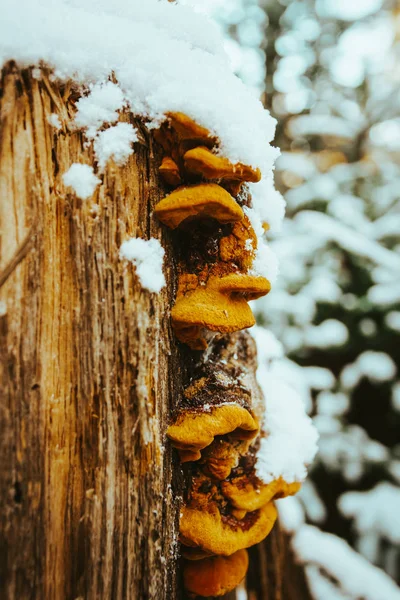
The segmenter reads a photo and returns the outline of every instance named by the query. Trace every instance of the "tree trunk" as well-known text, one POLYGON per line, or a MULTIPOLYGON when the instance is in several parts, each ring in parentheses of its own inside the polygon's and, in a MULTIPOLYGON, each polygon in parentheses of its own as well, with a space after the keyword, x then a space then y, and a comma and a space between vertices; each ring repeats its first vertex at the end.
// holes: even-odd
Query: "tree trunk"
POLYGON ((171 402, 179 394, 182 363, 169 325, 168 312, 173 293, 173 260, 168 239, 164 239, 167 286, 158 296, 142 290, 132 268, 118 258, 119 247, 126 237, 168 237, 151 216, 151 210, 162 194, 156 171, 157 162, 153 142, 142 127, 144 142, 124 167, 107 166, 101 185, 91 201, 83 202, 65 191, 61 177, 74 162, 94 164, 93 152, 85 146, 81 133, 68 130, 67 117, 73 109, 74 92, 51 83, 45 74, 39 82, 28 73, 9 66, 2 75, 0 168, 1 172, 1 266, 14 265, 1 289, 2 306, 1 327, 2 400, 1 421, 1 520, 2 527, 1 598, 175 598, 175 553, 179 507, 171 492, 172 470, 171 449, 163 440, 171 402), (64 125, 58 132, 46 120, 55 111, 64 125))
MULTIPOLYGON (((152 208, 165 193, 158 177, 159 151, 148 131, 127 112, 121 119, 134 123, 141 133, 141 141, 123 168, 110 162, 92 199, 83 202, 63 186, 62 176, 74 162, 94 165, 93 150, 85 145, 82 134, 69 126, 78 94, 73 86, 54 83, 44 70, 40 79, 10 63, 2 72, 0 106, 0 372, 0 597, 9 600, 176 599, 180 585, 177 574, 179 502, 183 481, 178 462, 164 436, 170 412, 180 398, 190 354, 176 342, 170 327, 169 310, 174 297, 176 275, 170 235, 152 216, 152 208), (167 285, 158 296, 142 289, 132 266, 119 259, 119 246, 128 237, 160 238, 166 252, 164 269, 167 285), (56 112, 62 125, 58 131, 47 120, 56 112)), ((265 580, 273 581, 276 573, 265 572, 263 554, 266 547, 278 563, 285 560, 285 553, 268 541, 252 554, 265 580)), ((253 598, 295 598, 279 592, 266 596, 260 587, 253 598)))
POLYGON ((311 595, 307 584, 303 567, 296 563, 293 553, 290 548, 290 537, 283 532, 278 522, 265 541, 250 549, 250 560, 246 586, 249 600, 311 600, 311 595))

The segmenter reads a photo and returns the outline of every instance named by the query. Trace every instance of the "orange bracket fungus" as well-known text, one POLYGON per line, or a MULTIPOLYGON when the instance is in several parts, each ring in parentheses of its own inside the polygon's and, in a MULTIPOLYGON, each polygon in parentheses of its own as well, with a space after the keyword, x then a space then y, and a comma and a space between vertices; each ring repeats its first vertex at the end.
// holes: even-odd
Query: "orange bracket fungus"
POLYGON ((296 494, 299 490, 301 486, 299 482, 290 483, 286 483, 281 477, 268 484, 261 482, 256 476, 253 469, 250 474, 232 478, 221 483, 221 488, 224 495, 235 508, 250 512, 258 509, 272 500, 285 497, 296 494))
POLYGON ((217 472, 219 468, 228 475, 240 456, 246 453, 251 442, 258 434, 262 408, 262 398, 254 377, 247 370, 254 366, 255 356, 255 341, 245 332, 238 332, 214 342, 205 361, 201 361, 197 366, 192 383, 185 389, 178 414, 173 423, 167 430, 167 434, 173 445, 178 449, 182 462, 200 460, 201 451, 213 443, 213 452, 207 452, 205 456, 207 468, 217 472), (219 438, 229 435, 229 445, 219 438), (239 358, 245 359, 245 365, 239 358))
POLYGON ((227 435, 214 439, 213 443, 205 449, 201 454, 201 458, 200 462, 203 473, 214 479, 223 480, 230 476, 231 471, 237 467, 242 456, 246 454, 254 438, 245 440, 239 440, 236 436, 234 431, 232 435, 227 435))
MULTIPOLYGON (((208 332, 228 333, 254 326, 255 320, 248 302, 265 295, 271 290, 270 282, 265 278, 248 272, 252 265, 257 247, 257 240, 248 218, 244 218, 230 226, 231 230, 216 240, 215 263, 200 262, 196 272, 187 273, 185 263, 181 267, 182 272, 179 277, 176 302, 171 312, 172 323, 178 339, 196 350, 204 350, 207 346, 208 332)), ((192 268, 195 272, 197 265, 193 264, 192 268)), ((199 250, 196 255, 202 256, 199 250)))
POLYGON ((230 233, 222 237, 219 242, 219 257, 223 263, 231 263, 235 264, 242 274, 247 272, 251 267, 255 257, 255 253, 258 246, 258 241, 255 233, 247 216, 245 216, 243 220, 234 224, 230 233))
POLYGON ((175 131, 180 140, 189 140, 204 144, 210 144, 212 147, 216 142, 216 138, 210 134, 209 130, 196 123, 193 119, 181 112, 173 112, 167 114, 171 126, 175 131))
POLYGON ((256 322, 248 301, 264 296, 270 289, 270 282, 262 277, 234 273, 225 277, 211 277, 202 285, 198 285, 192 289, 188 285, 188 278, 184 275, 179 279, 176 303, 171 312, 173 326, 178 339, 196 350, 204 350, 207 346, 207 331, 225 333, 233 332, 253 326, 256 322))
POLYGON ((213 554, 196 547, 191 547, 182 545, 181 548, 181 556, 187 560, 193 561, 197 561, 214 556, 213 554))
POLYGON ((179 170, 179 168, 175 161, 171 157, 167 156, 162 159, 162 162, 159 168, 159 172, 165 183, 173 187, 181 185, 182 181, 179 170))
POLYGON ((154 211, 159 220, 170 228, 175 229, 184 221, 189 218, 196 218, 203 217, 216 219, 220 223, 229 223, 242 220, 244 216, 243 210, 229 193, 221 187, 215 184, 209 183, 181 187, 176 190, 157 204, 154 211))
POLYGON ((277 513, 275 505, 271 502, 258 510, 246 513, 243 519, 239 520, 231 514, 224 515, 214 505, 207 510, 205 508, 193 509, 187 506, 183 507, 180 523, 180 539, 183 544, 200 548, 217 555, 229 555, 240 549, 248 548, 262 541, 270 532, 277 518, 277 513))
POLYGON ((167 436, 178 452, 182 463, 189 463, 187 470, 191 481, 181 513, 180 528, 184 586, 189 596, 221 596, 235 588, 245 577, 248 565, 247 548, 263 540, 270 532, 277 517, 273 499, 297 493, 300 483, 286 483, 281 477, 267 484, 257 476, 255 465, 264 406, 261 392, 256 381, 257 360, 254 340, 245 329, 253 325, 255 320, 248 302, 269 293, 271 283, 254 269, 258 248, 258 238, 248 217, 242 207, 252 205, 249 193, 238 195, 243 182, 260 182, 261 171, 241 163, 235 163, 218 154, 218 139, 208 130, 183 113, 177 112, 167 114, 167 121, 154 136, 165 152, 159 171, 165 183, 175 189, 155 206, 154 215, 165 225, 175 231, 174 243, 177 251, 178 287, 170 318, 178 339, 195 351, 207 350, 196 362, 167 436))
POLYGON ((183 113, 177 112, 167 114, 168 120, 155 133, 155 137, 162 147, 165 153, 164 159, 160 167, 160 173, 166 183, 173 187, 179 184, 178 180, 193 181, 203 179, 221 181, 228 188, 235 193, 239 193, 242 182, 258 182, 261 178, 260 170, 241 163, 233 163, 226 158, 215 153, 211 150, 218 147, 218 139, 208 130, 183 113))
MULTIPOLYGON (((195 350, 203 350, 207 347, 209 332, 227 333, 253 326, 256 321, 247 302, 269 293, 270 283, 265 277, 249 273, 255 258, 257 247, 257 237, 249 220, 237 202, 225 189, 214 183, 201 183, 196 185, 179 187, 156 205, 154 212, 160 221, 172 229, 197 224, 196 234, 181 244, 182 252, 176 302, 171 312, 173 326, 178 339, 195 350), (205 225, 210 220, 219 223, 220 230, 205 225), (210 238, 202 244, 201 234, 210 238), (210 255, 209 247, 213 244, 214 248, 210 255)), ((223 172, 236 177, 252 177, 255 181, 259 175, 249 175, 243 165, 232 165, 228 160, 223 172)), ((163 164, 170 167, 172 172, 176 174, 175 161, 164 159, 163 164)), ((210 154, 219 161, 223 159, 210 154)), ((198 150, 209 150, 203 147, 198 150)))
POLYGON ((226 158, 216 155, 208 148, 204 146, 199 146, 186 152, 183 157, 186 170, 190 173, 198 175, 210 180, 224 180, 244 182, 258 182, 261 178, 261 174, 259 169, 254 169, 241 163, 234 164, 226 158))
POLYGON ((205 597, 209 596, 216 597, 224 595, 239 585, 244 578, 248 568, 248 554, 246 550, 240 550, 228 557, 220 556, 209 557, 195 563, 186 560, 183 567, 183 581, 186 591, 193 596, 200 596, 205 597))
POLYGON ((174 446, 178 447, 182 461, 194 461, 191 467, 192 478, 186 501, 181 511, 180 538, 184 560, 184 581, 187 592, 194 596, 221 595, 234 588, 245 574, 247 567, 245 563, 236 580, 221 566, 229 563, 217 561, 222 557, 230 557, 263 540, 270 532, 278 515, 272 499, 295 493, 300 484, 288 484, 281 478, 266 485, 257 477, 255 469, 258 428, 263 409, 262 397, 255 378, 256 362, 255 344, 249 333, 240 331, 219 337, 213 341, 205 357, 196 366, 191 384, 186 388, 178 415, 167 433, 174 446))
POLYGON ((213 554, 228 556, 241 549, 249 547, 263 540, 271 530, 277 518, 277 510, 271 501, 259 509, 251 512, 247 512, 242 519, 237 519, 232 513, 229 503, 223 495, 219 485, 201 473, 193 478, 188 501, 182 510, 180 524, 180 539, 183 544, 190 547, 194 547, 213 554))
POLYGON ((165 155, 159 170, 160 174, 165 182, 172 187, 179 186, 183 179, 187 180, 187 174, 185 171, 182 158, 186 151, 199 145, 213 147, 217 144, 217 139, 205 128, 196 123, 195 121, 183 113, 182 112, 168 113, 168 120, 162 125, 160 129, 154 132, 155 139, 160 144, 164 151, 165 155))
POLYGON ((267 294, 271 288, 270 282, 265 278, 260 276, 232 274, 221 279, 218 288, 221 293, 229 293, 231 296, 243 298, 247 301, 255 300, 267 294))
POLYGON ((167 434, 174 447, 178 449, 182 462, 199 460, 201 456, 201 450, 210 445, 213 441, 215 436, 224 435, 230 433, 233 438, 240 440, 251 440, 258 434, 258 424, 249 411, 242 407, 234 404, 224 404, 211 408, 208 413, 202 409, 197 411, 183 410, 174 423, 167 429, 167 434))

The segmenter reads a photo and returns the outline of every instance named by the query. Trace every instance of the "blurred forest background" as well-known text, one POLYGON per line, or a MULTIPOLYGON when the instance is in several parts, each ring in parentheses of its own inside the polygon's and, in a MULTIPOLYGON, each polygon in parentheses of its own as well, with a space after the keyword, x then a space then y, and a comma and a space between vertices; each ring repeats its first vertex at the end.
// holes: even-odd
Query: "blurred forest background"
POLYGON ((400 341, 400 4, 394 0, 206 0, 190 3, 213 16, 226 35, 226 49, 236 72, 259 95, 278 122, 275 144, 283 151, 276 165, 275 182, 287 201, 287 218, 281 233, 269 237, 280 262, 280 276, 272 294, 255 305, 259 320, 283 345, 282 352, 274 341, 274 365, 301 394, 320 434, 319 453, 299 497, 307 522, 347 540, 355 550, 399 582, 400 576, 400 341))

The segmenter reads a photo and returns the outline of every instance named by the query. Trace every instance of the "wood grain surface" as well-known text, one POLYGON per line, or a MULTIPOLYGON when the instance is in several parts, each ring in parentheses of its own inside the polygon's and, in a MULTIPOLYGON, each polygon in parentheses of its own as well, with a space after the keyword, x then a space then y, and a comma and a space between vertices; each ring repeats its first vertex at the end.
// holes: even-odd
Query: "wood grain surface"
MULTIPOLYGON (((45 72, 40 80, 33 78, 30 70, 20 71, 10 63, 2 72, 0 108, 1 143, 0 148, 0 279, 4 272, 0 295, 1 491, 0 598, 72 598, 174 598, 176 546, 179 506, 172 493, 172 452, 164 437, 169 412, 181 389, 181 361, 169 323, 169 311, 174 292, 174 263, 167 234, 152 216, 152 209, 163 193, 157 174, 159 159, 151 138, 140 124, 141 140, 125 167, 109 164, 93 197, 82 202, 62 183, 62 176, 74 162, 94 164, 93 149, 86 147, 81 133, 71 127, 76 92, 69 86, 52 83, 45 72), (131 264, 119 260, 120 243, 132 236, 160 238, 166 250, 165 271, 167 285, 158 296, 142 289, 131 264), (55 112, 63 125, 59 131, 50 125, 47 117, 55 112)), ((134 122, 128 113, 120 119, 134 122)))

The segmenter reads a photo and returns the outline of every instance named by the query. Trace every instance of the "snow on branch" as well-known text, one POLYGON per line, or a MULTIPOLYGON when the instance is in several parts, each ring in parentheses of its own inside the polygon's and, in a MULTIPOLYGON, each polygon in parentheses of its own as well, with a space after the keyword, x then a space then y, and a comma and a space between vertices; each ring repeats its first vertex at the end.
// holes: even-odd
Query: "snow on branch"
POLYGON ((305 517, 304 510, 299 500, 293 496, 277 501, 281 525, 285 530, 293 534, 292 545, 298 561, 306 566, 306 574, 316 600, 376 600, 400 600, 400 590, 392 579, 351 548, 344 540, 332 534, 323 532, 316 527, 305 524, 305 517))
POLYGON ((373 262, 396 272, 400 271, 400 255, 385 248, 374 241, 370 240, 360 233, 340 223, 328 215, 315 211, 310 211, 304 210, 295 217, 295 222, 304 229, 308 231, 314 231, 316 237, 322 238, 336 242, 342 248, 352 253, 362 257, 367 258, 373 262))
POLYGON ((292 137, 303 135, 327 135, 344 137, 348 138, 352 138, 357 134, 358 129, 348 121, 337 117, 326 115, 301 115, 303 116, 293 118, 289 124, 289 132, 292 137))
POLYGON ((339 510, 348 518, 354 519, 356 529, 359 534, 372 533, 382 536, 396 544, 400 544, 400 514, 399 510, 400 502, 400 488, 389 483, 385 482, 381 482, 372 489, 368 491, 358 492, 347 492, 342 495, 339 500, 339 510))
POLYGON ((303 525, 296 533, 293 539, 292 544, 299 561, 316 565, 339 583, 341 589, 346 594, 350 594, 352 598, 362 598, 366 600, 400 600, 400 590, 392 580, 382 571, 353 550, 344 540, 332 534, 326 533, 313 526, 303 525))

